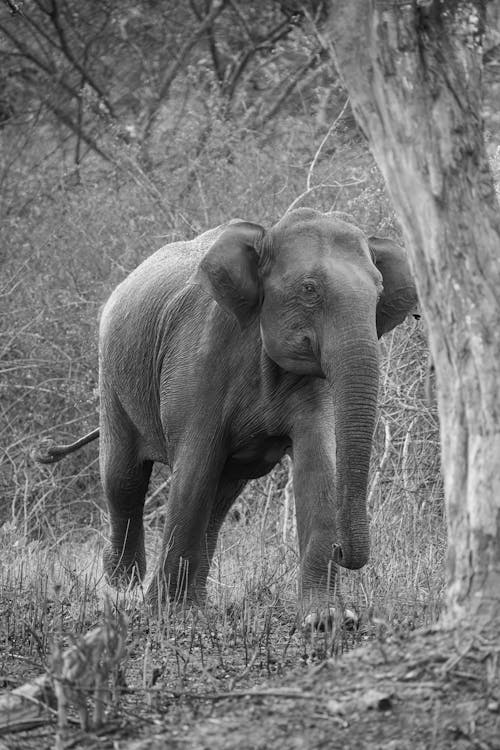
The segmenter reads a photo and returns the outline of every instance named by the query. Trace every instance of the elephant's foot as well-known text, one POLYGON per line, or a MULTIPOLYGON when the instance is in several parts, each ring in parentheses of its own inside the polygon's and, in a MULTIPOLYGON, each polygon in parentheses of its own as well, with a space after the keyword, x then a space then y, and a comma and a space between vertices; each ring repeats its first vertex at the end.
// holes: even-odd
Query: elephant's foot
POLYGON ((308 551, 308 556, 302 563, 299 600, 303 632, 307 633, 322 632, 331 632, 336 630, 355 631, 359 629, 359 616, 352 610, 344 607, 337 576, 337 564, 325 554, 324 547, 321 555, 321 546, 318 544, 308 551))
POLYGON ((103 555, 103 567, 106 578, 110 585, 116 588, 127 588, 132 587, 143 581, 146 571, 146 564, 144 555, 137 554, 133 557, 124 554, 122 550, 118 550, 110 544, 105 549, 103 555))
POLYGON ((146 599, 152 610, 160 612, 168 606, 177 608, 185 606, 204 607, 206 600, 206 585, 197 584, 190 579, 188 561, 181 561, 175 576, 160 569, 151 580, 146 595, 146 599))
POLYGON ((309 612, 303 619, 303 629, 306 633, 319 632, 331 632, 339 625, 345 630, 353 632, 359 629, 359 616, 353 611, 349 609, 340 609, 330 606, 330 607, 309 612))

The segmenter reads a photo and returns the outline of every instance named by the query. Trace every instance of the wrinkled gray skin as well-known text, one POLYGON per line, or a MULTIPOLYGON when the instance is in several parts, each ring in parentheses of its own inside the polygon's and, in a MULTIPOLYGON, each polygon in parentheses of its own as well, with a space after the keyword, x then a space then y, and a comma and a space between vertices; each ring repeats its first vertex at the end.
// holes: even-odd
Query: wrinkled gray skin
POLYGON ((209 231, 191 241, 167 245, 142 263, 112 294, 104 309, 100 326, 101 472, 111 520, 111 542, 105 553, 105 571, 114 584, 144 576, 146 567, 142 513, 153 461, 169 464, 172 471, 162 557, 148 594, 154 599, 183 597, 200 602, 204 600, 206 580, 222 521, 248 480, 268 473, 287 451, 292 455, 300 563, 300 597, 304 609, 321 606, 331 597, 336 563, 349 568, 360 568, 367 562, 369 551, 366 492, 378 389, 378 337, 400 323, 415 308, 416 296, 404 251, 390 240, 368 239, 354 224, 309 209, 291 211, 269 231, 249 222, 232 222, 209 231))

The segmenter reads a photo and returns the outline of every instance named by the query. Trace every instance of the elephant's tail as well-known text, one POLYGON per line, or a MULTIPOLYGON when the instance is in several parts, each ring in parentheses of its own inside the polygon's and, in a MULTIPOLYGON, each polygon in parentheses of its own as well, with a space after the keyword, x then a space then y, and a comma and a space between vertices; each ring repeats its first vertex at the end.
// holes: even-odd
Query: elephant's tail
POLYGON ((45 453, 39 453, 36 457, 37 462, 44 464, 54 463, 62 459, 67 455, 78 450, 82 447, 98 438, 99 436, 99 428, 96 428, 73 443, 66 445, 54 445, 48 448, 45 453))

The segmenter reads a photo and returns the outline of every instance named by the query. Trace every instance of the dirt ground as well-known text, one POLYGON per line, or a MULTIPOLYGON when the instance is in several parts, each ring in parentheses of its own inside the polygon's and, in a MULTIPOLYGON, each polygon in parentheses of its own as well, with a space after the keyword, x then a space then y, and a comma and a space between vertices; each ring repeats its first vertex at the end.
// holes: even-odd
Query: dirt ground
POLYGON ((387 641, 370 641, 341 656, 302 666, 256 684, 254 680, 242 681, 231 690, 219 691, 206 680, 195 680, 192 690, 175 691, 169 687, 168 675, 158 680, 146 703, 139 697, 141 676, 134 672, 133 655, 127 673, 127 687, 115 718, 109 717, 98 732, 83 732, 75 725, 57 734, 55 720, 32 730, 0 737, 0 750, 24 750, 31 748, 71 748, 127 750, 189 749, 194 750, 265 750, 310 750, 324 748, 348 750, 468 750, 500 750, 500 693, 498 679, 498 656, 481 637, 471 639, 461 653, 457 650, 454 634, 435 629, 414 634, 409 638, 390 637, 387 641))

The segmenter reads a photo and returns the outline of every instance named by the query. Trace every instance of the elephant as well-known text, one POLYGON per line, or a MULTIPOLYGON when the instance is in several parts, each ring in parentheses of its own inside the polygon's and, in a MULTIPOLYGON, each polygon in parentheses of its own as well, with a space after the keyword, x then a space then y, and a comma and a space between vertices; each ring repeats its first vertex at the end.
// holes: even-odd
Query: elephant
POLYGON ((299 604, 303 612, 327 606, 334 593, 336 565, 358 570, 368 561, 369 545, 366 492, 377 405, 380 338, 416 311, 417 295, 405 250, 392 240, 368 236, 342 215, 301 208, 287 212, 270 230, 246 220, 231 220, 190 240, 168 244, 142 262, 112 293, 102 312, 99 334, 100 425, 72 446, 55 447, 44 460, 53 461, 100 435, 100 473, 110 515, 110 542, 104 553, 104 568, 110 582, 117 585, 144 578, 146 570, 143 522, 143 506, 154 461, 169 465, 171 472, 162 554, 147 594, 154 601, 186 599, 197 604, 205 602, 207 577, 223 519, 248 481, 269 473, 287 452, 292 458, 299 554, 299 604))

